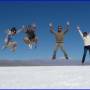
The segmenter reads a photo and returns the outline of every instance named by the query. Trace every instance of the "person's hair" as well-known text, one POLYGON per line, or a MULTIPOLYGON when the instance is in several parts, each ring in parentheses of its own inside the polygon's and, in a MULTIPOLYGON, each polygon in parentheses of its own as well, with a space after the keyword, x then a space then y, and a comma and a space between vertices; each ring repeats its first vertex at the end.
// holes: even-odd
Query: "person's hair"
POLYGON ((83 36, 86 37, 88 33, 87 32, 83 32, 83 36))
POLYGON ((17 28, 13 27, 11 28, 11 32, 12 32, 16 33, 16 29, 17 28))

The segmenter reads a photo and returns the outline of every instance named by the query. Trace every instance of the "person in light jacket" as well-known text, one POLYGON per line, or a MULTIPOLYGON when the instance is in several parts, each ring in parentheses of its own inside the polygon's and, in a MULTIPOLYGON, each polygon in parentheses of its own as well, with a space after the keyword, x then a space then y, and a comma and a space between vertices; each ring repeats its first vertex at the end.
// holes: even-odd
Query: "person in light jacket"
POLYGON ((86 32, 82 32, 80 29, 80 26, 78 24, 77 29, 81 36, 83 40, 84 44, 84 51, 82 59, 82 65, 85 61, 85 59, 86 57, 87 52, 88 50, 90 55, 90 33, 86 32))

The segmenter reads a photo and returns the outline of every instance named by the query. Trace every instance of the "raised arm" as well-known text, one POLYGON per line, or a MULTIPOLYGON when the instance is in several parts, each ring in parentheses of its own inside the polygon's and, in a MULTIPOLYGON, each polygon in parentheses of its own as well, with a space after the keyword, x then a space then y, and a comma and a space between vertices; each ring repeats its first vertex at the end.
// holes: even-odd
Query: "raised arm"
POLYGON ((49 23, 50 31, 51 33, 56 34, 54 30, 54 27, 52 23, 49 23))
POLYGON ((69 30, 70 23, 69 20, 66 24, 65 30, 64 33, 65 35, 69 30))
POLYGON ((81 30, 80 31, 80 26, 78 24, 77 29, 77 30, 80 34, 83 39, 83 34, 81 30))

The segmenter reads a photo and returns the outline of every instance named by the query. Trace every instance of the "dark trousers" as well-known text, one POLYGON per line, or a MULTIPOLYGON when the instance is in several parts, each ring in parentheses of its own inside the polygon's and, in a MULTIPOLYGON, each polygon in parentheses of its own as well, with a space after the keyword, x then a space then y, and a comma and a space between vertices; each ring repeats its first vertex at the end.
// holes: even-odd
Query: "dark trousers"
POLYGON ((86 55, 88 50, 90 55, 90 45, 88 46, 84 46, 84 52, 82 60, 82 63, 86 62, 85 61, 86 55))

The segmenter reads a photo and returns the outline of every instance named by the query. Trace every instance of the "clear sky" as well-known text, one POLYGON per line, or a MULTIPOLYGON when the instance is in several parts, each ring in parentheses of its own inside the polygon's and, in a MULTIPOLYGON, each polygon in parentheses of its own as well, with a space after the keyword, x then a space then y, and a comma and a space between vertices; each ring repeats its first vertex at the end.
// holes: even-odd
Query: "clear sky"
MULTIPOLYGON (((13 3, 8 2, 10 3, 0 3, 0 47, 3 45, 4 41, 5 34, 5 30, 13 26, 14 26, 17 28, 21 27, 23 25, 31 24, 32 22, 36 22, 38 30, 37 29, 37 34, 39 38, 38 48, 36 49, 29 49, 27 45, 25 45, 23 41, 24 35, 24 33, 20 33, 14 37, 14 40, 17 41, 18 45, 16 52, 14 53, 7 49, 3 50, 0 50, 0 60, 5 59, 15 60, 38 59, 46 59, 51 58, 53 51, 53 49, 55 45, 55 41, 54 36, 50 33, 48 24, 52 21, 53 22, 55 27, 55 31, 57 31, 57 27, 59 23, 60 24, 64 27, 68 19, 71 23, 70 27, 70 31, 66 34, 65 39, 65 48, 70 57, 77 60, 80 60, 82 56, 83 52, 83 42, 79 34, 76 29, 76 25, 79 23, 82 31, 90 31, 90 3, 52 3, 42 3, 29 3, 20 3, 11 2, 13 3)), ((58 50, 57 57, 58 58, 63 57, 63 53, 59 51, 58 50)), ((89 55, 88 57, 90 58, 89 55)))

